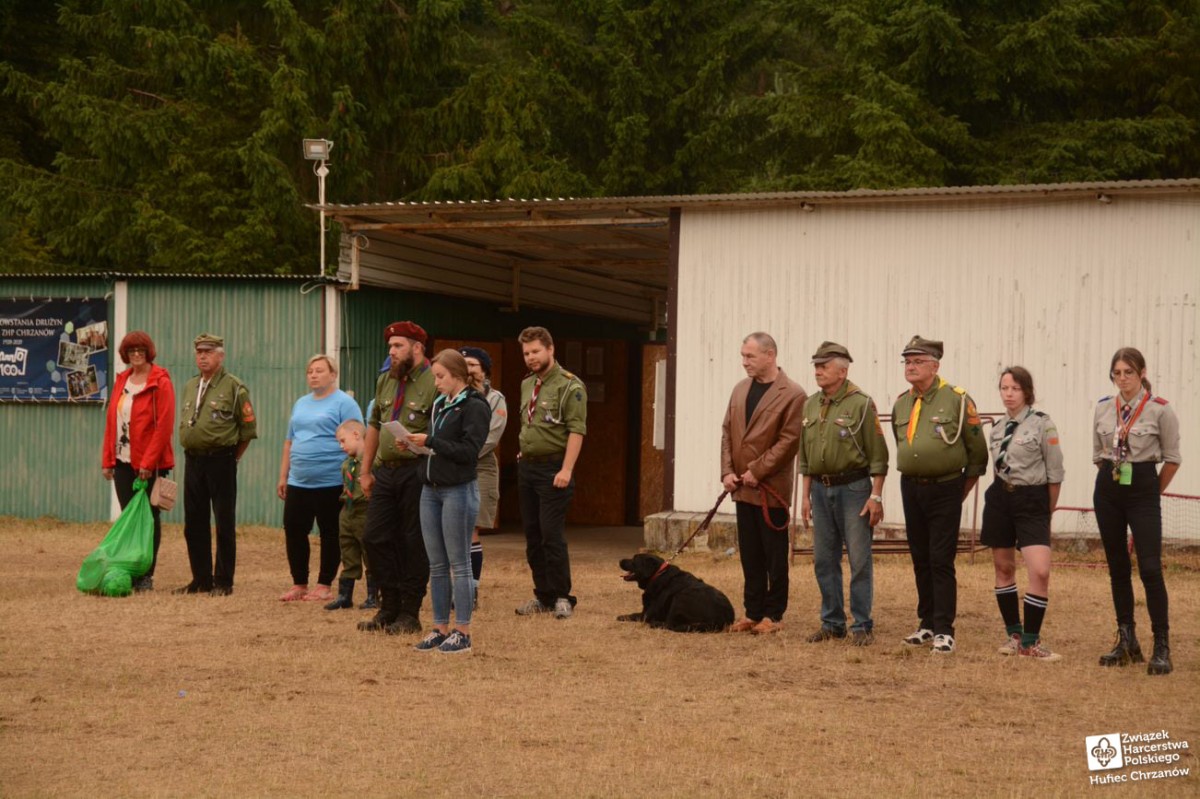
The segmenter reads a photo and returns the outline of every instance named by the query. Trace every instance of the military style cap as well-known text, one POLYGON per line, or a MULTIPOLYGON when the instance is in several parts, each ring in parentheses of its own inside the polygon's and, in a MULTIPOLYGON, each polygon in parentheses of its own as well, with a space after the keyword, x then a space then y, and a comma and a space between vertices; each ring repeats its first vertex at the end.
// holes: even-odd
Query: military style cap
POLYGON ((387 326, 384 333, 385 342, 394 336, 399 336, 413 340, 418 341, 424 345, 428 344, 428 336, 425 330, 414 322, 408 321, 397 321, 387 326))
POLYGON ((935 359, 940 361, 943 355, 944 347, 942 341, 931 340, 925 339, 916 334, 908 343, 902 351, 902 356, 918 354, 928 355, 935 359))
POLYGON ((223 337, 209 333, 205 333, 197 336, 193 341, 194 349, 216 349, 224 346, 224 341, 223 337))
POLYGON ((824 341, 813 355, 812 360, 812 364, 820 364, 825 363, 834 358, 839 357, 844 358, 848 361, 853 362, 853 359, 847 349, 843 345, 828 341, 824 341))

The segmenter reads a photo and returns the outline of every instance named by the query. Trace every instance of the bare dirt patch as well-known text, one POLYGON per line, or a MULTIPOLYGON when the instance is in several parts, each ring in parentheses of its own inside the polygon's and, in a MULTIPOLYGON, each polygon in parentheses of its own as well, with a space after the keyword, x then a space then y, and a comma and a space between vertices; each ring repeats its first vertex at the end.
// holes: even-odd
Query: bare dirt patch
MULTIPOLYGON (((876 557, 876 645, 860 650, 837 641, 811 646, 802 639, 817 626, 819 600, 808 558, 796 558, 786 630, 775 636, 673 634, 613 620, 640 607, 637 590, 621 580, 616 560, 630 553, 630 534, 572 531, 573 572, 580 605, 572 620, 516 617, 512 609, 531 594, 519 533, 489 537, 473 656, 453 657, 411 651, 416 638, 363 634, 354 629, 364 611, 325 612, 318 604, 275 601, 289 583, 281 531, 247 527, 240 536, 236 593, 226 598, 170 596, 169 589, 188 582, 186 556, 179 526, 166 526, 155 593, 119 600, 82 596, 73 589, 78 564, 103 535, 104 526, 3 519, 0 527, 0 796, 442 796, 755 796, 1080 795, 1089 792, 1084 735, 1163 730, 1193 746, 1178 762, 1191 776, 1108 788, 1127 795, 1196 795, 1200 790, 1195 747, 1200 747, 1199 575, 1195 556, 1181 556, 1168 571, 1175 674, 1151 679, 1141 667, 1101 670, 1095 660, 1110 644, 1113 625, 1106 570, 1062 567, 1053 573, 1045 640, 1066 659, 1051 665, 996 655, 1002 637, 988 553, 959 561, 958 654, 940 659, 898 643, 914 626, 914 590, 907 556, 876 557)), ((725 591, 740 612, 741 575, 737 560, 689 553, 676 562, 725 591)), ((1139 599, 1139 632, 1148 647, 1150 628, 1139 599)))

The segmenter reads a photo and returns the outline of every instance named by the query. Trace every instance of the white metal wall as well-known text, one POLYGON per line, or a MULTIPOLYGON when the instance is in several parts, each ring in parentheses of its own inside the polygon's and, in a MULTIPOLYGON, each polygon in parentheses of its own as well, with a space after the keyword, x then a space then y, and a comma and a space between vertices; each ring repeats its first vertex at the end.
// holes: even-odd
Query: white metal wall
MULTIPOLYGON (((1107 378, 1110 356, 1119 346, 1137 346, 1146 356, 1155 393, 1170 400, 1182 422, 1184 464, 1170 490, 1200 495, 1200 359, 1197 355, 1197 297, 1200 293, 1200 196, 1117 197, 1108 205, 1089 199, 818 207, 814 210, 683 211, 679 274, 675 509, 705 511, 718 489, 720 425, 731 387, 743 376, 738 349, 745 334, 762 329, 779 342, 781 367, 809 391, 817 391, 808 359, 825 338, 847 345, 854 358, 850 378, 874 397, 882 413, 889 413, 896 395, 906 389, 899 352, 913 334, 946 341, 940 375, 967 388, 984 412, 1003 412, 995 385, 1005 365, 1025 365, 1034 375, 1038 406, 1058 423, 1068 469, 1059 505, 1090 507, 1095 470, 1091 463, 1091 421, 1094 402, 1113 391, 1107 378)), ((893 470, 885 486, 887 520, 902 520, 897 475, 893 470)), ((884 430, 894 456, 891 430, 884 430)))

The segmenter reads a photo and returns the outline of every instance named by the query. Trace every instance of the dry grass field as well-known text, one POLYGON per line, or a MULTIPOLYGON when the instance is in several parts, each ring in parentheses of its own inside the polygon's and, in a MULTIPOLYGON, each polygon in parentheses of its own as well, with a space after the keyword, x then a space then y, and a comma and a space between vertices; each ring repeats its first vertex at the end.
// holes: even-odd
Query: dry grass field
MULTIPOLYGON (((794 564, 787 628, 777 636, 673 634, 613 620, 640 607, 637 589, 621 580, 616 562, 637 540, 627 531, 576 530, 571 535, 578 610, 572 621, 516 617, 511 610, 530 593, 519 533, 489 536, 474 655, 453 657, 411 651, 415 639, 359 633, 360 611, 325 612, 319 605, 275 601, 288 582, 281 531, 252 527, 241 534, 236 592, 228 598, 170 596, 169 589, 188 581, 180 527, 166 526, 155 593, 120 600, 83 596, 73 589, 79 562, 104 534, 104 526, 0 519, 0 796, 444 796, 635 797, 684 796, 971 796, 1200 795, 1200 558, 1173 557, 1169 575, 1176 673, 1151 679, 1142 668, 1100 670, 1095 659, 1110 643, 1113 624, 1105 570, 1061 567, 1053 575, 1046 639, 1066 660, 1052 664, 998 656, 1000 630, 988 553, 960 561, 959 653, 941 659, 898 643, 913 627, 914 592, 907 556, 877 557, 876 644, 866 649, 803 642, 816 624, 818 597, 807 557, 794 564), (1084 752, 1085 735, 1163 730, 1192 746, 1177 765, 1191 769, 1187 778, 1091 787, 1084 752)), ((737 560, 688 553, 676 562, 728 593, 740 611, 741 578, 737 560)), ((1150 626, 1138 600, 1144 645, 1150 626)))

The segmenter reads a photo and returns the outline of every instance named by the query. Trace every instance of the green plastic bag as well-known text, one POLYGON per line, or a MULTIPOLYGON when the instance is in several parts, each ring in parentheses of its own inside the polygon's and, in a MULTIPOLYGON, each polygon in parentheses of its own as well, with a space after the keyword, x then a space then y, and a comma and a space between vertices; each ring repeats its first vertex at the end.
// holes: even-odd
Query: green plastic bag
POLYGON ((76 585, 79 592, 98 593, 108 596, 125 596, 131 593, 133 580, 142 576, 150 569, 153 561, 153 517, 146 488, 147 481, 139 479, 133 483, 134 495, 98 547, 85 558, 77 575, 76 585))

